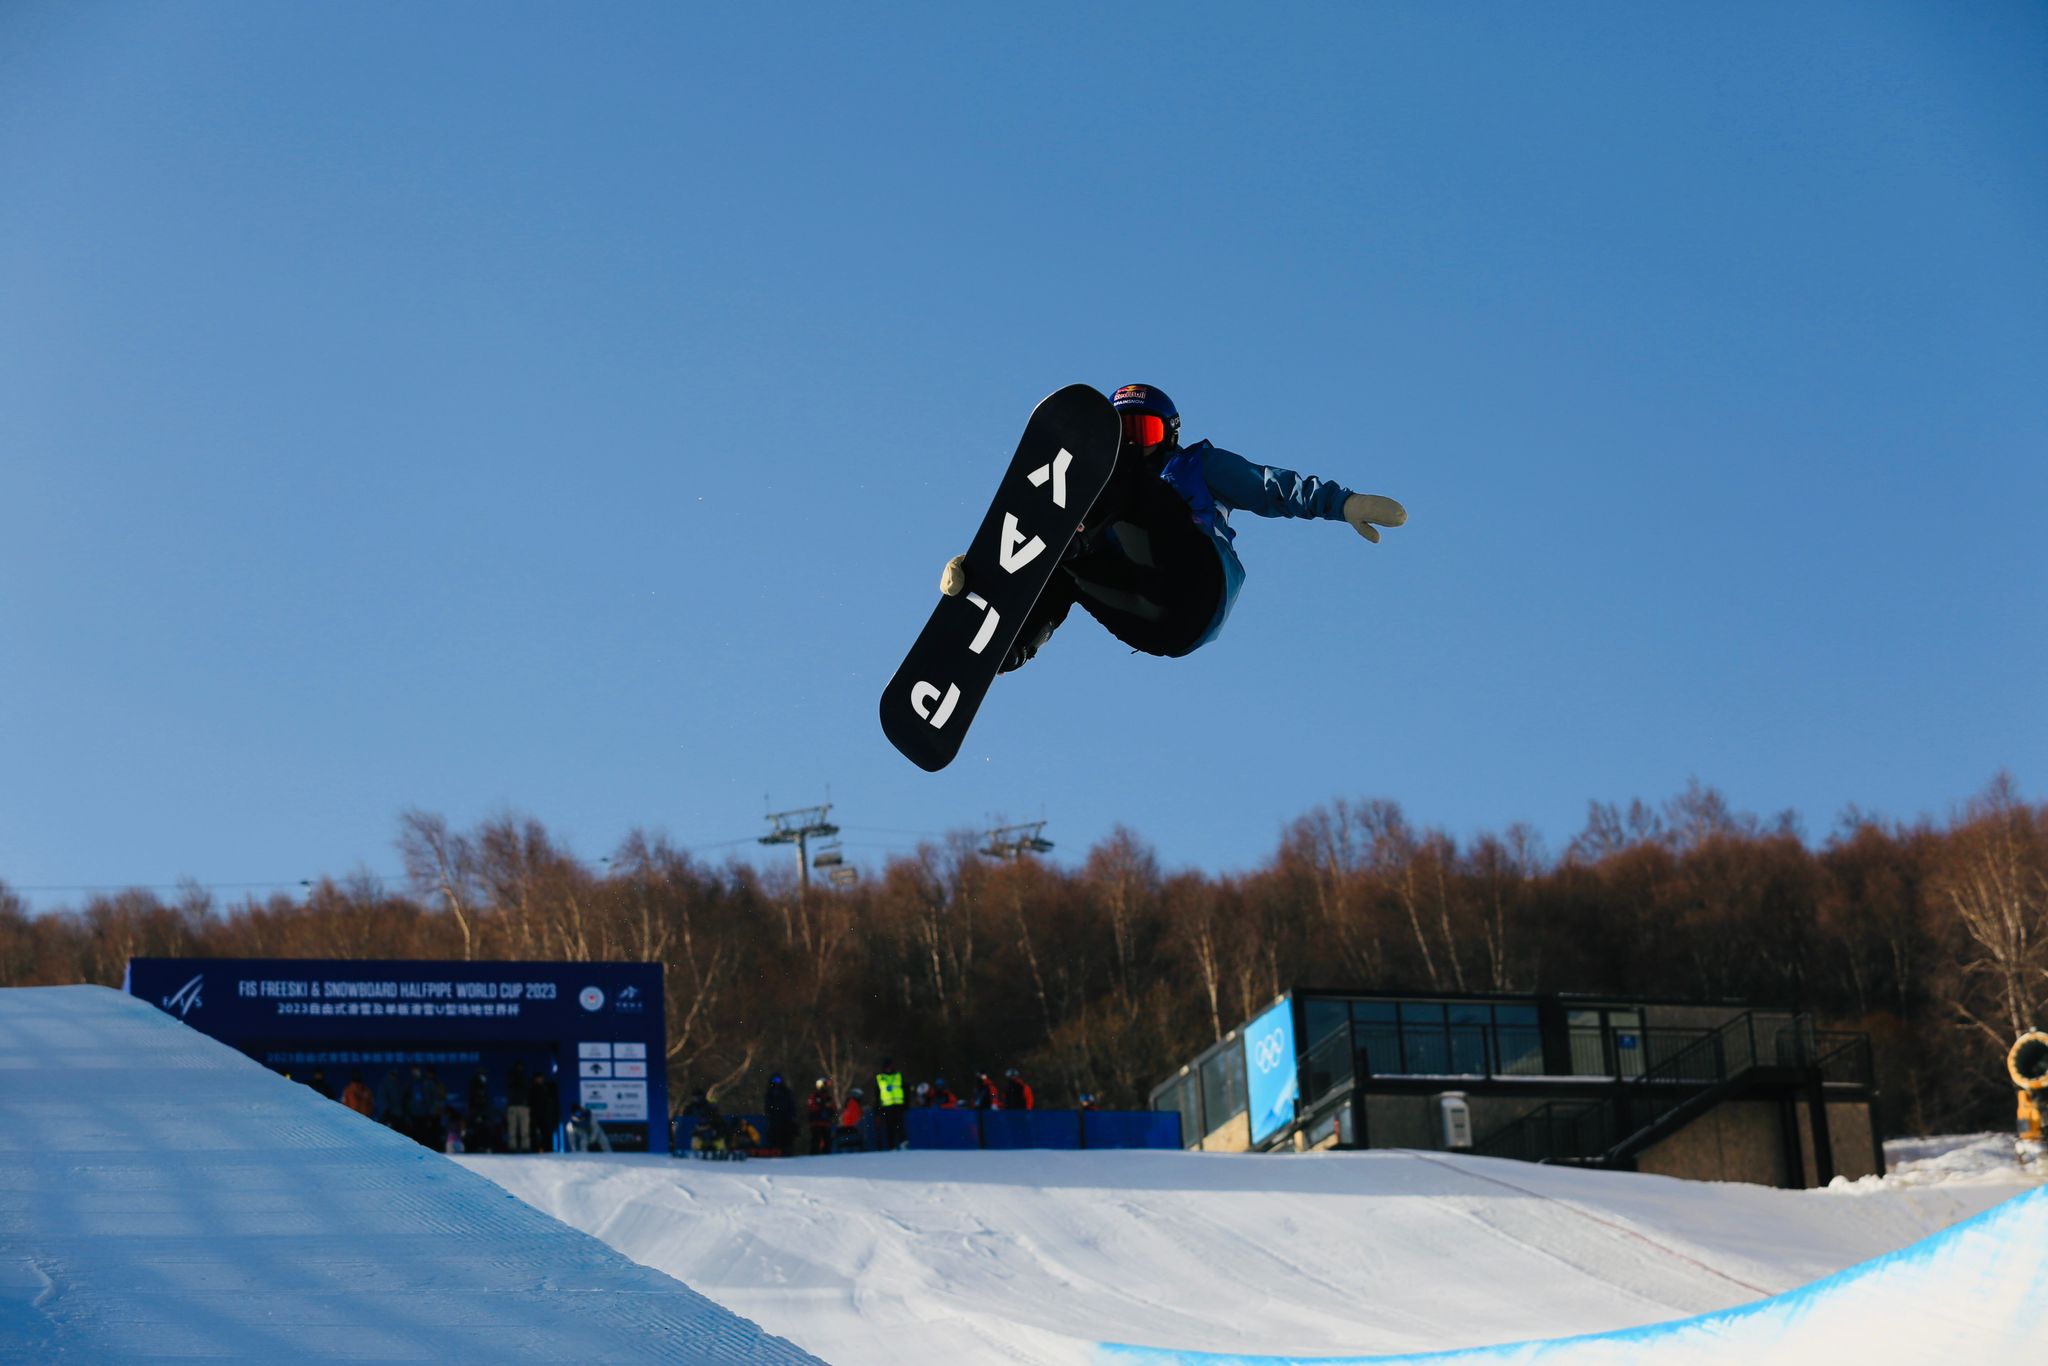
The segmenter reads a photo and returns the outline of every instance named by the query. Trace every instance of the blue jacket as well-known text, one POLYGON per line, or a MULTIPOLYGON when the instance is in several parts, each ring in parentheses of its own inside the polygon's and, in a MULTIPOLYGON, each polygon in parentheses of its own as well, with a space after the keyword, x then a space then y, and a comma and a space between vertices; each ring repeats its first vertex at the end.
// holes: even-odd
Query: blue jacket
POLYGON ((1229 511, 1244 510, 1260 516, 1342 520, 1342 508, 1352 490, 1333 482, 1275 467, 1256 465, 1243 457, 1204 440, 1173 452, 1159 474, 1189 504, 1197 524, 1207 533, 1221 560, 1225 587, 1215 614, 1196 647, 1210 642, 1220 633, 1246 575, 1233 546, 1235 532, 1228 523, 1229 511))

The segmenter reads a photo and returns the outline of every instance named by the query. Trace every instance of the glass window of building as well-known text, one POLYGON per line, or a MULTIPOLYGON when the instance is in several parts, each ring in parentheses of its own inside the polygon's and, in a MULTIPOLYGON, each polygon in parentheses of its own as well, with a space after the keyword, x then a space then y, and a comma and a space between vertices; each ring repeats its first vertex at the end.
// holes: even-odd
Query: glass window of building
POLYGON ((1643 1035, 1642 1014, 1637 1010, 1616 1010, 1607 1011, 1607 1025, 1610 1034, 1619 1075, 1626 1077, 1640 1077, 1645 1069, 1645 1049, 1643 1035))
POLYGON ((1400 1073, 1403 1069, 1397 1011, 1394 1003, 1382 1001, 1357 1001, 1352 1006, 1356 1042, 1363 1058, 1363 1069, 1369 1074, 1387 1075, 1400 1073))
POLYGON ((1220 1049, 1201 1065, 1202 1115, 1207 1133, 1212 1134, 1246 1111, 1248 1105, 1242 1038, 1220 1049))
POLYGON ((1193 1074, 1174 1079, 1164 1087, 1155 1100, 1155 1109, 1178 1111, 1180 1119, 1180 1140, 1183 1147, 1190 1148, 1197 1146, 1202 1136, 1198 1095, 1193 1074))
POLYGON ((1312 1052, 1333 1036, 1348 1034, 1351 1016, 1350 1005, 1346 1002, 1311 998, 1304 1002, 1304 1018, 1306 1051, 1312 1052))
POLYGON ((1596 1009, 1574 1009, 1567 1013, 1567 1032, 1569 1041, 1571 1074, 1582 1076, 1612 1076, 1612 1071, 1608 1062, 1605 1033, 1602 1027, 1601 1012, 1596 1009))
POLYGON ((1402 1040, 1403 1072, 1414 1075, 1443 1075, 1451 1070, 1450 1048, 1442 1002, 1402 1002, 1399 1009, 1402 1040))
POLYGON ((1466 1075, 1487 1075, 1490 1069, 1489 1047, 1492 1024, 1492 1006, 1484 1003, 1451 1003, 1447 1008, 1448 1026, 1449 1072, 1466 1075))
POLYGON ((1534 1007, 1501 1005, 1494 1007, 1496 1070, 1501 1075, 1543 1075, 1545 1066, 1538 1013, 1534 1007))
POLYGON ((1302 1098, 1303 1104, 1311 1104, 1355 1077, 1350 1012, 1349 1002, 1312 999, 1304 1001, 1304 1016, 1308 1045, 1302 1053, 1307 1089, 1302 1098))

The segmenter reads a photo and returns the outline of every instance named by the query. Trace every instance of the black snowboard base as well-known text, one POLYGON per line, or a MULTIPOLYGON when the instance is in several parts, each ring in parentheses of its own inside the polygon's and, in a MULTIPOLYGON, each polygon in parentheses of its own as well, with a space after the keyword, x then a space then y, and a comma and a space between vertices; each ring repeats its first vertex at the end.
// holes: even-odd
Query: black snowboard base
POLYGON ((1114 470, 1120 436, 1118 416, 1106 396, 1086 385, 1073 385, 1053 393, 1036 406, 990 507, 965 554, 967 591, 957 598, 942 597, 880 699, 883 733, 901 753, 929 772, 950 764, 1004 659, 1009 655, 1025 618, 1057 570, 1061 557, 1114 470))

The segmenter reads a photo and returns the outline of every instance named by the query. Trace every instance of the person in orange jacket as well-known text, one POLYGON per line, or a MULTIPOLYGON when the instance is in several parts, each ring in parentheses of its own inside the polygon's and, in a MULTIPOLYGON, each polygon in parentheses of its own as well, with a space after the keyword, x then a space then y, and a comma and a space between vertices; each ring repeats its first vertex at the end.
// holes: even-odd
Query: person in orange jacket
POLYGON ((374 1101, 373 1094, 359 1073, 353 1075, 344 1090, 341 1099, 345 1106, 367 1117, 372 1117, 374 1110, 374 1101))
POLYGON ((834 1152, 859 1152, 865 1149, 865 1137, 861 1128, 864 1113, 862 1088, 857 1086, 850 1089, 835 1132, 834 1152))
POLYGON ((1014 1066, 1006 1070, 1000 1108, 1031 1110, 1036 1105, 1033 1091, 1023 1079, 1020 1069, 1014 1066))

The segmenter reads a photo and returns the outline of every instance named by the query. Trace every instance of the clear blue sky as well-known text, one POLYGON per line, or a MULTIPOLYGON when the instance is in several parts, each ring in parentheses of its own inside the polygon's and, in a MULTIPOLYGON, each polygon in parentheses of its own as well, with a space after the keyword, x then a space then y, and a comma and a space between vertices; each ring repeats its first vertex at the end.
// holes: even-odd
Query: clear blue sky
MULTIPOLYGON (((1124 822, 1174 866, 1228 872, 1265 860, 1289 820, 1332 798, 1387 797, 1459 837, 1527 820, 1560 851, 1595 801, 1663 800, 1695 777, 1760 815, 1795 809, 1818 839, 1845 806, 1940 820, 2005 767, 2036 800, 2048 776, 2048 6, 2007 4, 881 6, 69 4, 0 4, 0 878, 20 888, 257 883, 395 870, 398 815, 419 806, 464 827, 501 812, 531 814, 593 861, 634 827, 752 859, 765 811, 832 800, 853 862, 870 867, 926 834, 1039 818, 1067 858, 1124 822), (1078 613, 1032 667, 999 683, 954 767, 926 776, 881 738, 875 704, 1039 396, 1074 380, 1166 387, 1194 437, 1406 502, 1412 522, 1374 548, 1341 525, 1238 519, 1249 582, 1223 638, 1179 663, 1131 655, 1078 613)), ((82 891, 33 891, 34 906, 78 905, 82 891)))

